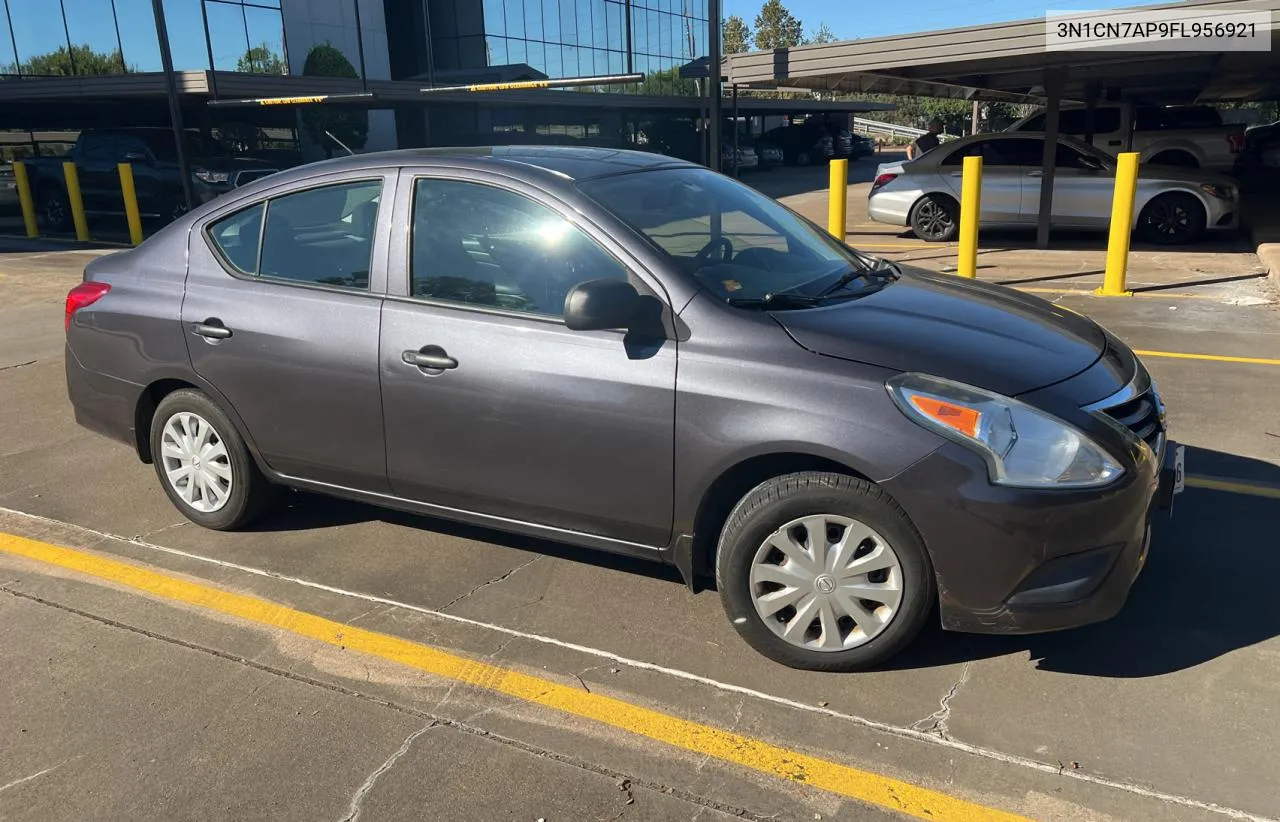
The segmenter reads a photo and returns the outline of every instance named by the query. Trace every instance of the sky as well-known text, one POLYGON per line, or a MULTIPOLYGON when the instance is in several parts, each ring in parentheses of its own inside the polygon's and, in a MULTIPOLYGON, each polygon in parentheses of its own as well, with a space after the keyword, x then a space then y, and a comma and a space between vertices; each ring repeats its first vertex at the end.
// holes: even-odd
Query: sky
MULTIPOLYGON (((1048 10, 1097 10, 1144 4, 1141 0, 1056 0, 1049 6, 1042 0, 981 0, 977 2, 962 0, 909 0, 897 3, 885 0, 784 0, 784 6, 804 24, 806 34, 811 33, 821 23, 826 23, 838 40, 872 37, 1033 18, 1042 18, 1048 10)), ((751 28, 763 0, 722 0, 725 15, 740 15, 751 28)))

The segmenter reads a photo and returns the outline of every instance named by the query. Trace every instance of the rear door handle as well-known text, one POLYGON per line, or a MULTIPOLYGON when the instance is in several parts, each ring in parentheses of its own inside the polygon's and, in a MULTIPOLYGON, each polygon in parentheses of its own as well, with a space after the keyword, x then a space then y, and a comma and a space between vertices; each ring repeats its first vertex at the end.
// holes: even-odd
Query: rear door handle
POLYGON ((232 336, 232 331, 224 326, 221 321, 215 318, 210 318, 201 323, 197 323, 193 325, 193 330, 195 334, 210 339, 225 339, 232 336))
POLYGON ((417 350, 407 350, 402 353, 402 360, 407 364, 426 369, 444 370, 456 368, 459 364, 456 359, 450 356, 440 346, 430 345, 417 350))

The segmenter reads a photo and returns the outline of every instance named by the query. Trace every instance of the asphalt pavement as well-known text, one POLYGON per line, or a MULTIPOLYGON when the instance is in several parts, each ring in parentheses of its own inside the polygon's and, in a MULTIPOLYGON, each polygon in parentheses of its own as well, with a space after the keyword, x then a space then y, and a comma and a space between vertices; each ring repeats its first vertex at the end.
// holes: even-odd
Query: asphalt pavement
MULTIPOLYGON (((0 819, 717 819, 884 819, 907 815, 942 819, 1139 820, 1278 819, 1276 728, 1280 715, 1280 601, 1273 595, 1280 502, 1280 309, 1252 254, 1238 245, 1181 252, 1138 249, 1135 280, 1157 289, 1140 298, 1093 298, 1095 240, 1045 254, 1018 247, 984 255, 980 277, 1003 281, 1071 275, 1018 284, 1096 318, 1144 354, 1167 399, 1173 436, 1188 445, 1188 489, 1156 527, 1150 559, 1123 612, 1108 623, 1068 632, 1020 638, 951 635, 932 628, 886 671, 829 676, 781 668, 750 651, 726 623, 714 590, 690 594, 671 570, 549 543, 302 494, 250 532, 215 534, 185 523, 132 452, 75 426, 62 377, 62 298, 93 251, 50 251, 20 243, 0 244, 0 564, 0 682, 0 819)), ((851 207, 850 238, 876 233, 880 252, 946 268, 948 252, 862 222, 851 207)), ((776 172, 774 186, 811 185, 776 172)))

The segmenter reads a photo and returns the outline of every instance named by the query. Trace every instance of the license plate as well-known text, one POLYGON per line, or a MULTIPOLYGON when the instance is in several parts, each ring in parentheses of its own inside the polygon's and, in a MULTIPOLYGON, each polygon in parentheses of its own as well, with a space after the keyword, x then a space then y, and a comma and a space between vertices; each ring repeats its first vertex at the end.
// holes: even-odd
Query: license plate
POLYGON ((1173 494, 1177 494, 1182 493, 1185 487, 1185 446, 1181 445, 1177 445, 1175 449, 1174 458, 1174 479, 1173 494))

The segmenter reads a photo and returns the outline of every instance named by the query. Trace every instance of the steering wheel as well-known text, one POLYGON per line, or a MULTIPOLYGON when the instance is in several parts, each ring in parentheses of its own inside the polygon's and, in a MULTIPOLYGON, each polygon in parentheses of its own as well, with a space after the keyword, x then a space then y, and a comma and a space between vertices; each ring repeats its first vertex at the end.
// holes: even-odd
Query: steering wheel
POLYGON ((734 248, 731 242, 727 237, 722 236, 717 238, 713 239, 697 252, 694 258, 694 262, 701 265, 709 261, 713 252, 720 248, 721 251, 720 262, 727 262, 732 259, 734 252, 734 248))

